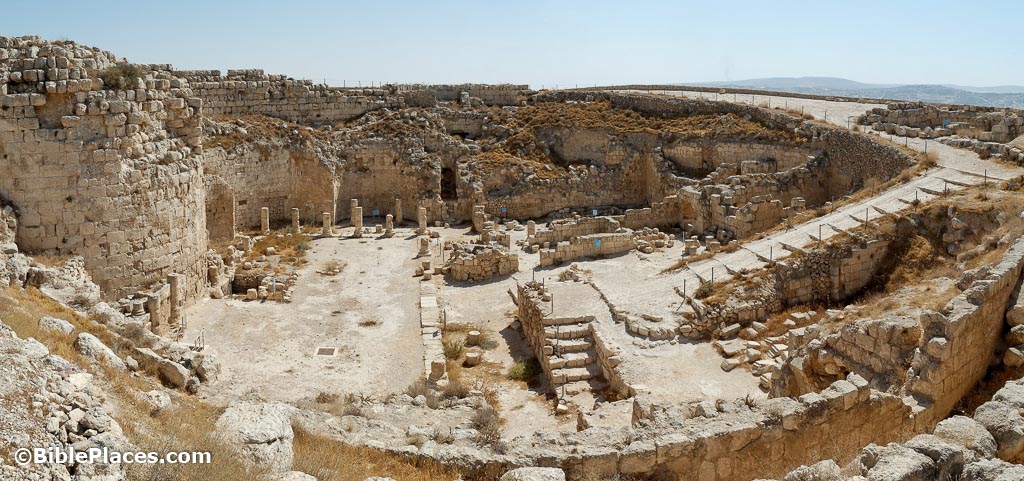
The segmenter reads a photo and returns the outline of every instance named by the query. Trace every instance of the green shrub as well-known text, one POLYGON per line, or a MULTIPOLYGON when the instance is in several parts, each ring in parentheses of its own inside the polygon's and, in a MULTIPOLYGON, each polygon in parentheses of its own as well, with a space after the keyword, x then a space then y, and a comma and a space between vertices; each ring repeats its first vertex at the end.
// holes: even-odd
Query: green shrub
POLYGON ((112 66, 100 73, 99 76, 103 81, 105 90, 132 90, 136 88, 138 84, 138 80, 145 74, 145 70, 141 66, 125 63, 112 66))
POLYGON ((521 381, 528 381, 543 372, 539 362, 536 358, 531 358, 525 361, 518 361, 514 362, 507 372, 507 376, 510 380, 521 381))

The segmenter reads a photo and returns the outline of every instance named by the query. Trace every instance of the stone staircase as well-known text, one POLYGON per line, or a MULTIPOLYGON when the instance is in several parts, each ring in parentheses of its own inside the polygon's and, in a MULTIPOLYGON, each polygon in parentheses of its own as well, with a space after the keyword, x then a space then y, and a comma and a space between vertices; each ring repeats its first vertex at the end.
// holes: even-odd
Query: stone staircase
POLYGON ((545 344, 543 350, 545 355, 542 362, 549 376, 553 388, 560 397, 563 385, 588 381, 600 376, 601 370, 597 362, 597 356, 589 324, 595 319, 591 316, 573 318, 544 318, 545 344))

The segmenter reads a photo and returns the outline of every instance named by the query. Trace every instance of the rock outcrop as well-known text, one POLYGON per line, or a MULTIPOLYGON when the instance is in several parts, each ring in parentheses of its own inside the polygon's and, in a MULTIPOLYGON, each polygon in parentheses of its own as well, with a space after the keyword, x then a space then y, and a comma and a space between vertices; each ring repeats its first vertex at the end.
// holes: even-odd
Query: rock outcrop
POLYGON ((277 472, 285 472, 290 469, 293 461, 292 443, 294 435, 291 425, 291 413, 294 408, 280 403, 261 403, 245 401, 239 401, 229 406, 216 423, 217 431, 227 440, 239 448, 249 461, 258 465, 264 465, 277 472))

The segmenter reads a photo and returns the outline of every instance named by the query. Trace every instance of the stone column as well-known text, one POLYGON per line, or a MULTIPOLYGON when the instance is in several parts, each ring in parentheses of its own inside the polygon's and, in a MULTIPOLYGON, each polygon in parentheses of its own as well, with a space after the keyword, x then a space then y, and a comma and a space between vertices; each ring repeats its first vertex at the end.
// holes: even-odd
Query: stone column
POLYGON ((153 333, 162 336, 168 334, 167 328, 161 321, 159 313, 160 313, 160 298, 159 293, 152 293, 147 294, 146 305, 146 309, 150 315, 150 328, 153 333))
POLYGON ((332 235, 331 214, 325 211, 322 215, 322 236, 328 236, 332 235))
POLYGON ((394 210, 393 214, 395 223, 400 226, 403 221, 402 202, 401 198, 395 198, 394 203, 394 210))
POLYGON ((385 219, 385 237, 392 237, 394 234, 394 219, 392 214, 388 214, 385 219))
POLYGON ((472 219, 473 229, 478 233, 482 232, 484 228, 484 224, 487 220, 487 216, 485 212, 485 205, 474 205, 473 210, 472 219))
POLYGON ((420 206, 417 210, 417 215, 418 227, 416 231, 417 234, 424 234, 427 229, 427 211, 425 207, 420 206))
POLYGON ((351 209, 351 220, 354 228, 353 237, 357 238, 362 237, 363 225, 362 211, 362 207, 357 206, 353 206, 351 209))
POLYGON ((300 230, 300 225, 299 208, 291 208, 291 219, 292 229, 293 233, 298 233, 300 230))
POLYGON ((170 288, 170 311, 168 323, 171 328, 175 328, 180 324, 181 314, 181 309, 184 304, 184 276, 177 273, 172 273, 167 276, 167 281, 170 288))
POLYGON ((532 237, 536 235, 536 225, 535 221, 531 220, 527 222, 527 235, 528 237, 532 237))
POLYGON ((269 207, 262 207, 260 212, 261 228, 261 232, 264 234, 268 234, 270 231, 269 216, 269 207))
POLYGON ((418 256, 430 255, 430 242, 428 237, 421 237, 419 240, 419 247, 418 256))

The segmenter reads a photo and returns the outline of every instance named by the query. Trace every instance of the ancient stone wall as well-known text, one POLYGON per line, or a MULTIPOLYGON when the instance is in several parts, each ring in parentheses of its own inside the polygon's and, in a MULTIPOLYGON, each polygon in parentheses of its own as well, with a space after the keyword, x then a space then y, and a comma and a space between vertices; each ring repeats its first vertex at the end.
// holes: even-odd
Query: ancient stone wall
MULTIPOLYGON (((436 154, 426 154, 422 145, 398 145, 394 140, 366 139, 344 150, 341 154, 345 163, 339 175, 338 193, 341 199, 356 198, 364 209, 364 215, 371 216, 376 210, 381 218, 388 214, 395 215, 395 199, 400 197, 407 206, 402 213, 406 219, 415 220, 415 206, 422 200, 433 200, 441 194, 441 181, 444 174, 440 156, 436 154)), ((348 209, 341 205, 337 213, 339 219, 349 218, 348 209)), ((433 206, 431 219, 440 219, 442 214, 433 206)))
POLYGON ((630 109, 648 115, 669 117, 698 114, 721 114, 730 113, 748 117, 770 128, 797 130, 812 138, 807 147, 820 150, 825 161, 827 181, 824 185, 828 196, 840 197, 861 186, 890 179, 910 165, 911 159, 899 149, 879 143, 865 135, 798 119, 784 113, 737 103, 677 98, 660 98, 642 95, 631 95, 603 92, 561 91, 536 95, 533 100, 555 102, 608 100, 614 108, 630 109))
POLYGON ((534 245, 547 242, 553 244, 581 236, 602 233, 611 233, 620 231, 619 222, 607 216, 591 217, 584 217, 576 216, 570 219, 561 219, 550 222, 546 228, 539 229, 527 239, 527 244, 534 245))
POLYGON ((210 240, 232 240, 235 235, 235 197, 233 189, 220 177, 215 175, 206 175, 205 187, 206 191, 206 214, 208 235, 210 240))
POLYGON ((593 234, 574 237, 568 241, 561 242, 548 249, 540 249, 540 265, 543 267, 581 258, 620 254, 636 248, 636 243, 633 237, 633 232, 627 230, 626 232, 606 233, 593 234))
POLYGON ((510 253, 505 249, 489 246, 466 244, 461 244, 454 249, 451 257, 445 264, 448 274, 454 279, 460 281, 480 281, 496 277, 508 275, 518 271, 518 255, 510 253))
POLYGON ((354 90, 330 87, 307 80, 294 80, 282 75, 267 75, 258 69, 248 70, 228 70, 225 76, 218 70, 202 71, 173 71, 175 76, 185 79, 195 96, 204 99, 207 115, 244 115, 261 114, 299 123, 316 125, 336 123, 356 118, 370 111, 382 108, 400 108, 403 103, 400 97, 390 95, 383 89, 354 90))
POLYGON ((717 142, 713 141, 695 142, 675 142, 663 148, 664 155, 678 166, 692 172, 710 172, 725 163, 736 164, 750 161, 765 164, 759 168, 763 172, 773 172, 788 169, 806 164, 809 156, 818 155, 817 149, 758 143, 732 142, 717 142))
POLYGON ((84 256, 90 273, 108 296, 118 298, 177 272, 186 276, 185 297, 192 300, 205 290, 206 226, 203 169, 198 156, 202 100, 191 96, 165 73, 155 72, 138 81, 133 90, 103 90, 98 71, 113 64, 112 55, 76 45, 51 44, 34 37, 13 39, 0 36, 0 63, 4 72, 0 77, 0 195, 9 199, 21 212, 17 241, 26 250, 72 253, 84 256))
POLYGON ((948 303, 941 313, 931 312, 922 315, 921 320, 923 327, 922 351, 914 358, 908 378, 908 391, 921 402, 932 406, 927 418, 932 424, 945 417, 957 402, 983 378, 996 355, 996 348, 1001 342, 1006 310, 1011 294, 1019 283, 1024 262, 1024 237, 1014 242, 998 263, 991 268, 985 277, 977 280, 948 303))
POLYGON ((858 123, 872 125, 872 129, 913 137, 934 138, 956 134, 975 138, 981 141, 1006 143, 1024 133, 1024 118, 1019 111, 971 106, 938 106, 913 102, 889 103, 886 108, 876 108, 858 118, 858 123), (894 131, 901 126, 900 132, 894 131))
POLYGON ((529 92, 529 85, 499 84, 461 84, 419 85, 415 84, 405 85, 398 85, 399 92, 403 94, 407 92, 426 92, 435 99, 441 101, 459 101, 463 92, 467 93, 471 97, 480 99, 487 105, 517 105, 521 96, 529 92))
POLYGON ((274 143, 256 143, 237 146, 229 151, 221 148, 207 149, 203 155, 207 173, 222 178, 234 199, 233 207, 236 228, 251 229, 260 225, 260 209, 268 206, 272 223, 289 223, 291 208, 300 208, 300 218, 307 223, 318 223, 323 212, 334 213, 338 196, 333 171, 329 165, 307 150, 274 143))

